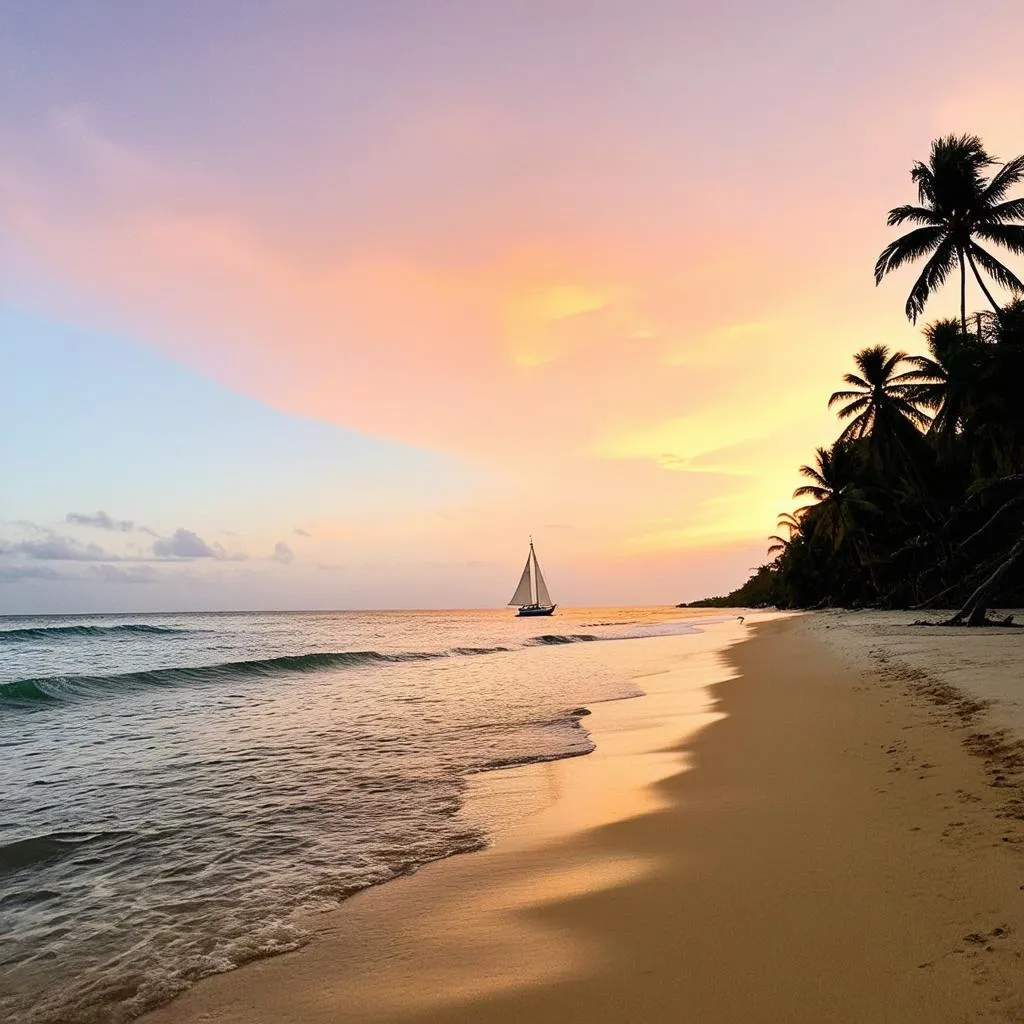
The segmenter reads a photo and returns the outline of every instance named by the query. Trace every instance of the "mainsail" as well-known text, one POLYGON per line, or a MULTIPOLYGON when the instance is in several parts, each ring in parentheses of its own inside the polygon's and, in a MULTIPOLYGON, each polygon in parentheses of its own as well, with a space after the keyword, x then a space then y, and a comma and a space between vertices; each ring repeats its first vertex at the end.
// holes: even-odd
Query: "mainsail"
POLYGON ((539 607, 544 608, 553 607, 548 589, 541 572, 532 541, 529 553, 518 585, 508 605, 533 608, 539 607))
POLYGON ((531 561, 534 556, 531 544, 531 551, 528 557, 520 580, 515 592, 509 602, 509 605, 513 605, 524 606, 533 604, 530 569, 531 571, 531 561))

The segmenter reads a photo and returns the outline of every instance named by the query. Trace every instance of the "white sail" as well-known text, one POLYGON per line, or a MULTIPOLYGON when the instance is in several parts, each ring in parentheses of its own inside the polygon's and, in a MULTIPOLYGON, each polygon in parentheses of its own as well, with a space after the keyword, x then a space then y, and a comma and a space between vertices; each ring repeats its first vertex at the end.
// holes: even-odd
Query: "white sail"
POLYGON ((515 592, 509 602, 509 605, 526 606, 533 604, 530 572, 531 566, 531 557, 529 554, 520 580, 515 592))
POLYGON ((550 606, 552 602, 537 559, 531 544, 531 552, 533 559, 536 584, 537 600, 537 604, 543 606, 550 606))

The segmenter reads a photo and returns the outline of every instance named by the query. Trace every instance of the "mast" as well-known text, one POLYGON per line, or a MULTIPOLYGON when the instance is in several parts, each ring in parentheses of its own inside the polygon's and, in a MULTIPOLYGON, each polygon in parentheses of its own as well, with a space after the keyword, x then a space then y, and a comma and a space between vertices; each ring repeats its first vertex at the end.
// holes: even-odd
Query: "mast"
POLYGON ((532 563, 531 582, 531 600, 533 604, 539 604, 539 594, 537 588, 537 583, 538 569, 535 551, 531 534, 530 539, 530 562, 532 563))
POLYGON ((535 607, 542 608, 553 607, 552 600, 539 565, 531 535, 528 555, 519 582, 509 604, 521 607, 535 607))

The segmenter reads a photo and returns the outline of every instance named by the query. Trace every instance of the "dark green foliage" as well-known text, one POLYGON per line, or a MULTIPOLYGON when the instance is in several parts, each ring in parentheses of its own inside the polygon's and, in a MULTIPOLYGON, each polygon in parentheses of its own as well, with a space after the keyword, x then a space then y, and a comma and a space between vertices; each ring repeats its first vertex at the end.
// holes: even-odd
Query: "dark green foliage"
MULTIPOLYGON (((861 373, 844 378, 853 389, 832 396, 850 422, 832 448, 817 450, 814 464, 800 468, 807 481, 793 496, 806 502, 779 522, 787 536, 774 535, 769 553, 775 560, 756 574, 759 595, 770 591, 770 603, 782 607, 854 606, 915 607, 930 605, 957 607, 1002 565, 1024 532, 1024 302, 1016 300, 997 312, 976 317, 978 333, 963 335, 958 321, 943 321, 925 328, 929 356, 890 355, 883 347, 864 350, 854 358, 861 373)), ((1014 566, 997 576, 998 589, 987 603, 1024 604, 1024 566, 1014 566)), ((738 602, 740 591, 721 600, 724 605, 738 602)))
POLYGON ((759 567, 747 582, 729 595, 704 599, 687 604, 682 604, 677 607, 740 608, 755 608, 768 607, 776 604, 774 589, 774 575, 768 565, 759 567))
POLYGON ((929 258, 908 299, 906 313, 915 322, 931 293, 957 268, 960 273, 961 316, 928 325, 924 330, 928 354, 914 356, 873 345, 854 355, 856 369, 829 401, 845 424, 838 440, 799 471, 808 481, 793 494, 802 506, 782 517, 767 553, 773 559, 733 594, 697 604, 801 606, 960 607, 953 620, 981 624, 989 606, 1024 606, 1024 298, 999 306, 982 277, 1019 295, 1024 289, 1017 276, 978 243, 995 244, 1016 255, 1024 254, 1024 198, 1009 198, 1010 189, 1024 180, 1024 157, 1016 157, 987 177, 995 162, 976 136, 950 136, 934 142, 928 163, 915 163, 911 173, 921 204, 890 210, 889 226, 910 223, 918 226, 883 250, 874 270, 877 283, 890 271, 925 256, 929 258), (968 268, 993 308, 967 318, 965 287, 968 268))

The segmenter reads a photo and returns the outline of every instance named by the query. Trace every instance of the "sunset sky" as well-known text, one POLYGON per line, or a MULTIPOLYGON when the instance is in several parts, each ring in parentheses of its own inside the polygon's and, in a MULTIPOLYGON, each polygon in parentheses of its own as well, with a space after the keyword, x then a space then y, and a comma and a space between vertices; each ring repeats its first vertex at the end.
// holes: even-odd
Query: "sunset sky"
MULTIPOLYGON (((912 273, 872 283, 873 260, 892 237, 885 211, 915 198, 907 171, 938 134, 974 132, 1003 160, 1024 151, 1023 5, 1017 0, 721 0, 419 0, 107 0, 103 3, 0 1, 0 612, 222 608, 476 607, 502 605, 513 589, 532 532, 555 599, 566 605, 669 603, 733 589, 758 564, 806 461, 838 432, 825 403, 858 347, 879 342, 918 352, 921 338, 902 313, 912 273)), ((954 287, 927 310, 929 319, 957 307, 954 287)))

